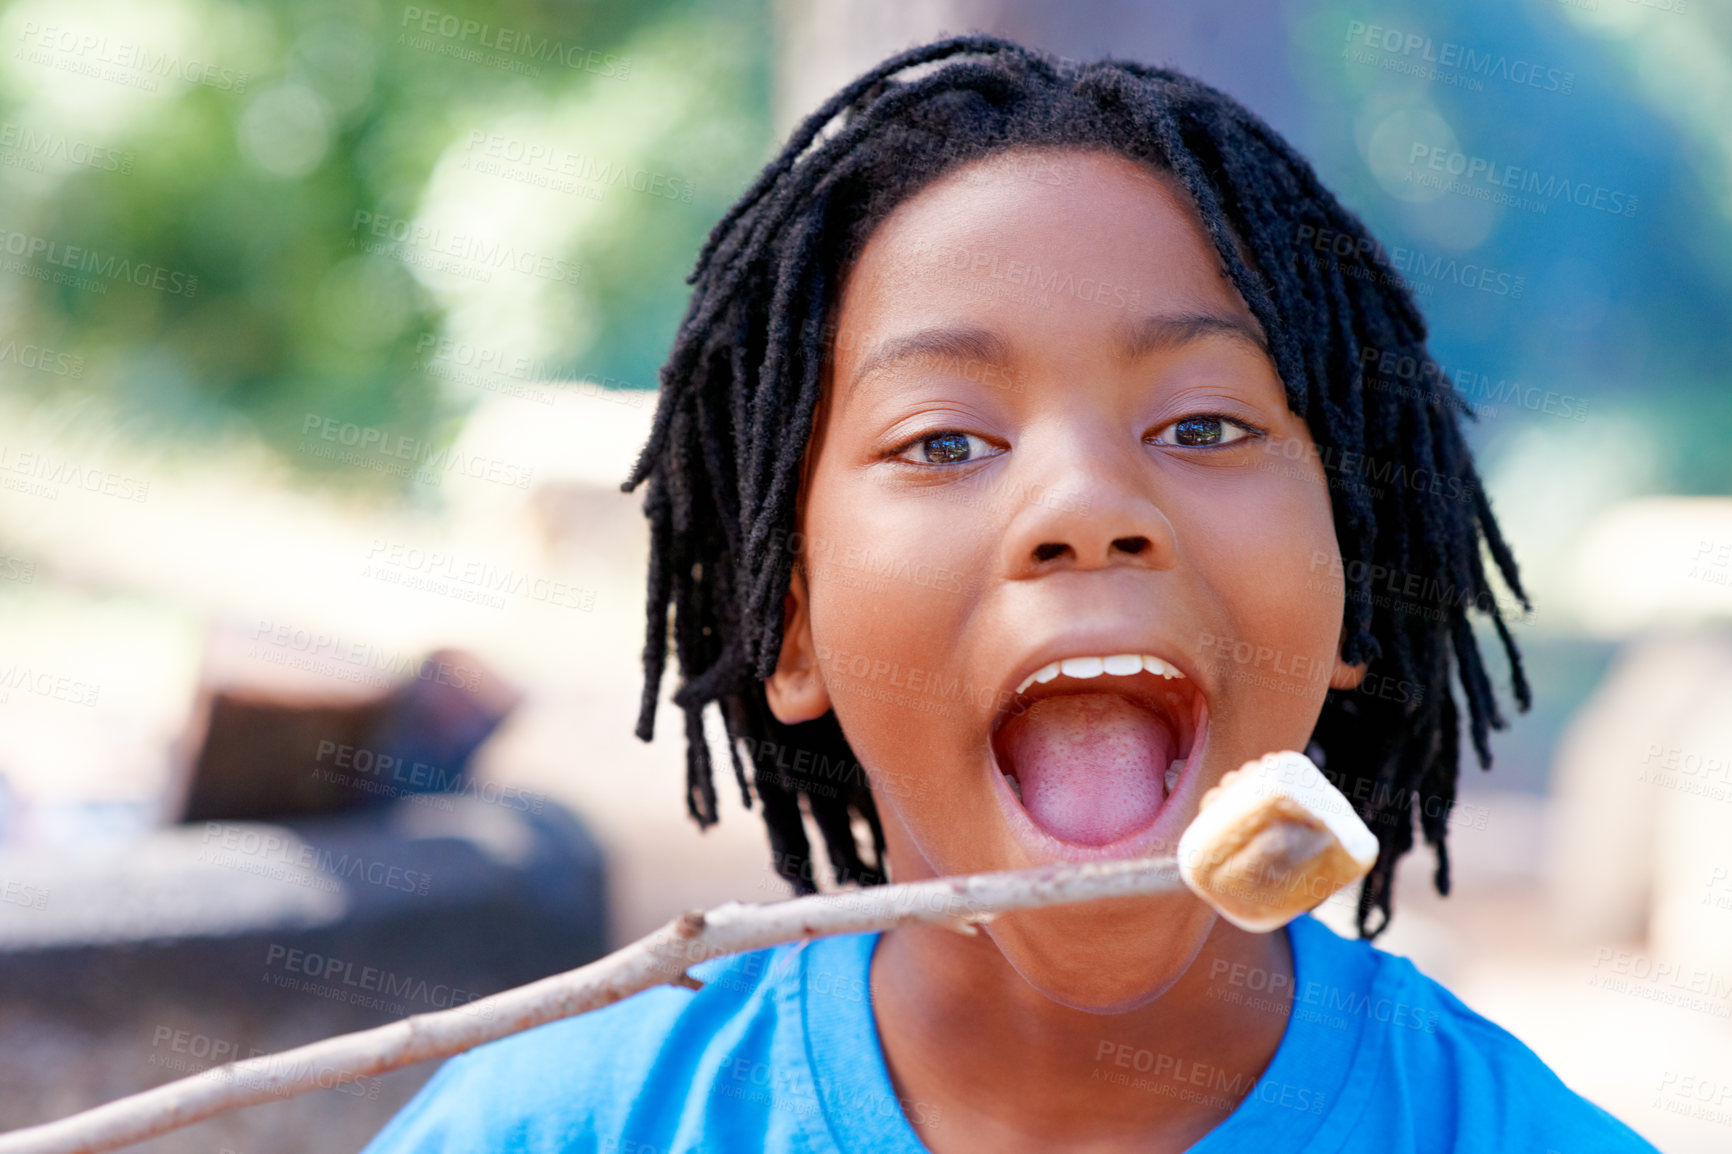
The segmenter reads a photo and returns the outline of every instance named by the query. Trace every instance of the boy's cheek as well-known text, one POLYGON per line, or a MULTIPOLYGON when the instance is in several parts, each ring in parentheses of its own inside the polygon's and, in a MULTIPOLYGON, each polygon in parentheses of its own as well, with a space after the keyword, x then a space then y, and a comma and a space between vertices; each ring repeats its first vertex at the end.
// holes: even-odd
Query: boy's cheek
POLYGON ((1197 585, 1207 592, 1196 601, 1210 607, 1190 639, 1194 662, 1211 684, 1211 769, 1223 773, 1275 749, 1304 749, 1337 671, 1345 588, 1328 489, 1311 470, 1290 477, 1280 473, 1253 476, 1241 504, 1226 510, 1174 509, 1175 534, 1197 585))

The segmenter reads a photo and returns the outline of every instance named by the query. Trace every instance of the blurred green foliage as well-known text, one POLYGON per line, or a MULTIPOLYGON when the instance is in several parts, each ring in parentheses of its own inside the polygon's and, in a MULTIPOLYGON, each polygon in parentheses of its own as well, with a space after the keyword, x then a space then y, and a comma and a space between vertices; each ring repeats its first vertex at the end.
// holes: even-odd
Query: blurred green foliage
POLYGON ((418 438, 446 439, 481 394, 430 373, 427 348, 439 337, 485 342, 489 324, 459 280, 425 274, 444 248, 456 254, 472 284, 516 286, 507 306, 540 310, 500 339, 502 361, 533 364, 532 376, 585 376, 650 387, 686 299, 683 280, 707 231, 759 168, 768 145, 768 17, 760 0, 700 4, 668 0, 359 2, 143 0, 134 5, 53 0, 0 8, 0 260, 0 389, 32 398, 97 397, 128 433, 191 449, 207 436, 250 431, 305 469, 321 463, 294 450, 309 414, 418 438), (439 194, 480 222, 462 231, 446 223, 415 254, 370 231, 374 221, 403 234, 439 194), (494 227, 516 237, 504 245, 570 277, 531 277, 489 259, 494 227), (499 155, 491 180, 460 170, 490 145, 499 155), (25 346, 55 351, 48 368, 19 362, 25 346), (552 159, 525 162, 526 145, 552 159), (440 194, 436 172, 456 177, 440 194), (633 189, 660 174, 655 191, 633 189))

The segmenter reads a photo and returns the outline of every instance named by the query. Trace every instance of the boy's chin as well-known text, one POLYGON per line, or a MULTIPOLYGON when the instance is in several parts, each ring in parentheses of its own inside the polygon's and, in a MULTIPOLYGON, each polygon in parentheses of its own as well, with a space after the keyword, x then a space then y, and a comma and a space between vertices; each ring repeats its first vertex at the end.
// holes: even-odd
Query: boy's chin
POLYGON ((1033 989, 1053 1002, 1090 1013, 1111 1014, 1129 1012, 1162 996, 1185 974, 1214 928, 1216 916, 1198 900, 1176 895, 1162 898, 1119 899, 1076 907, 1023 911, 1000 918, 984 927, 1004 958, 1033 989))

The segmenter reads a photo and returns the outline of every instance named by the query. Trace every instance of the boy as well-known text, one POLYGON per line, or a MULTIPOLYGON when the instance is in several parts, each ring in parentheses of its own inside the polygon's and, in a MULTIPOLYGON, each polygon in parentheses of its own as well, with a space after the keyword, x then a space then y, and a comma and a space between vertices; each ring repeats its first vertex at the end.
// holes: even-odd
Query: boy
MULTIPOLYGON (((1362 935, 1388 922, 1392 873, 1418 819, 1448 885, 1444 836, 1457 768, 1453 665, 1483 764, 1487 729, 1503 725, 1465 613, 1469 603, 1490 616, 1510 657, 1518 701, 1528 689, 1478 555, 1483 540, 1513 594, 1524 597, 1438 374, 1422 390, 1380 388, 1364 368, 1390 356, 1429 365, 1422 322, 1400 281, 1369 266, 1377 247, 1284 142, 1225 96, 1174 73, 1115 61, 1062 70, 1014 43, 970 36, 903 53, 848 87, 808 121, 706 243, 649 442, 628 488, 647 479, 652 556, 641 737, 649 739, 670 629, 682 668, 690 812, 716 820, 702 711, 719 702, 741 795, 762 799, 776 865, 801 892, 813 889, 802 810, 822 833, 836 877, 859 884, 1172 851, 1204 792, 1232 768, 1272 750, 1308 748, 1378 835, 1382 852, 1359 897, 1362 935), (1401 612, 1371 594, 1373 575, 1394 572, 1451 589, 1446 613, 1401 612), (1323 234, 1347 238, 1354 261, 1302 247, 1323 234)), ((926 925, 782 947, 698 966, 703 990, 664 988, 482 1048, 449 1063, 374 1143, 371 1151, 1337 1151, 1646 1151, 1635 1134, 1564 1087, 1531 1052, 1400 959, 1336 937, 1309 916, 1268 935, 1239 931, 1187 893, 1008 914, 973 938, 926 925)))

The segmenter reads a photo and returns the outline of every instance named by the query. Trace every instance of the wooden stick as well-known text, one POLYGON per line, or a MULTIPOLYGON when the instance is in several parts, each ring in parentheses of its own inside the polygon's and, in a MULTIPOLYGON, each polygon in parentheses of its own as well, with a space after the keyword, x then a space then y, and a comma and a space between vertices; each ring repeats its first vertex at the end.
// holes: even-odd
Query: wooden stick
POLYGON ((230 1110, 334 1086, 428 1060, 452 1056, 488 1041, 607 1005, 659 984, 702 988, 686 968, 709 958, 815 937, 889 929, 914 923, 937 923, 964 933, 978 933, 977 925, 1014 910, 1184 890, 1176 860, 1169 857, 1055 865, 865 888, 757 905, 730 902, 710 911, 685 913, 650 935, 587 965, 448 1010, 412 1016, 382 1027, 339 1036, 283 1052, 226 1064, 59 1120, 0 1135, 0 1154, 94 1154, 138 1143, 230 1110))

